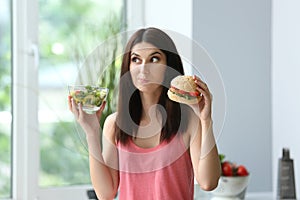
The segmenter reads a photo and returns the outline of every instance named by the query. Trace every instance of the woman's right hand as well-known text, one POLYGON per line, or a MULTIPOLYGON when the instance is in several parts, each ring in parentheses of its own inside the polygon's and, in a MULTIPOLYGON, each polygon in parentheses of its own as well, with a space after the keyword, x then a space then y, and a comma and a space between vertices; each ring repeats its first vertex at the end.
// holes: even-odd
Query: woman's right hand
POLYGON ((106 102, 104 101, 101 106, 99 110, 95 113, 93 114, 89 114, 85 113, 82 109, 82 105, 80 104, 78 105, 78 109, 75 102, 73 98, 69 94, 68 99, 68 103, 69 109, 73 114, 76 120, 81 126, 86 133, 87 134, 89 134, 98 133, 98 132, 100 128, 100 123, 99 123, 102 113, 103 109, 104 110, 106 102))

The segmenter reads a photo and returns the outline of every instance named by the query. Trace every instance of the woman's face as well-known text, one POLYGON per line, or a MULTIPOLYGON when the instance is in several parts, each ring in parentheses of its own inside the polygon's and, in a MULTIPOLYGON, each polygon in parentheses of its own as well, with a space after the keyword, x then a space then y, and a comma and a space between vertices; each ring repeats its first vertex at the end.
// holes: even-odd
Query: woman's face
POLYGON ((162 81, 163 83, 166 67, 166 55, 160 50, 156 47, 149 43, 143 42, 137 44, 132 48, 130 58, 130 71, 133 82, 136 88, 137 88, 142 92, 149 92, 151 93, 157 91, 158 88, 162 88, 162 81))

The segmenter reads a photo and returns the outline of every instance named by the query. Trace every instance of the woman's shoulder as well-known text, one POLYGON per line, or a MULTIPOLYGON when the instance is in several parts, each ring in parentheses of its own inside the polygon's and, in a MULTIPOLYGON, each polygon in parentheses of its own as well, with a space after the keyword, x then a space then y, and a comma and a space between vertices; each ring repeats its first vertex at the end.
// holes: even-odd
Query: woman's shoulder
POLYGON ((115 143, 115 124, 117 115, 116 111, 115 113, 113 113, 107 116, 104 123, 103 128, 103 135, 111 141, 115 143))
POLYGON ((105 122, 106 123, 115 123, 117 115, 117 112, 115 112, 110 114, 106 117, 105 122))

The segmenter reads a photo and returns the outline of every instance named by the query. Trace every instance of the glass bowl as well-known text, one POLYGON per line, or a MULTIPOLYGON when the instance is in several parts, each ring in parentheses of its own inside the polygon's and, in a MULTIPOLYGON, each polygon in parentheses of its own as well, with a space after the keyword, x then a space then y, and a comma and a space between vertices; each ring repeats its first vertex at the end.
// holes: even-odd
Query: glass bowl
POLYGON ((76 104, 80 103, 82 104, 82 108, 86 113, 91 114, 92 114, 99 110, 102 103, 106 100, 109 90, 108 88, 101 87, 97 86, 87 85, 70 85, 68 86, 69 94, 74 99, 76 104))
POLYGON ((215 200, 220 199, 229 199, 233 200, 238 199, 244 199, 245 197, 246 190, 249 183, 250 174, 246 176, 221 176, 219 180, 219 182, 217 188, 212 191, 211 191, 214 197, 213 199, 215 200))

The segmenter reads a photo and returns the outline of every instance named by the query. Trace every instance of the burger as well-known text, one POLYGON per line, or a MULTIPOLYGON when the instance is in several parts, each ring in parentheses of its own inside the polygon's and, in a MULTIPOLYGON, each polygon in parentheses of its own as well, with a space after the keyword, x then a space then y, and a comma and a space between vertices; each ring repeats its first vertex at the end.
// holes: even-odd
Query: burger
POLYGON ((196 90, 197 86, 193 78, 193 76, 181 75, 172 79, 169 90, 168 90, 167 94, 169 98, 170 99, 176 102, 182 103, 185 104, 194 104, 198 103, 201 99, 202 97, 199 91, 196 90))

